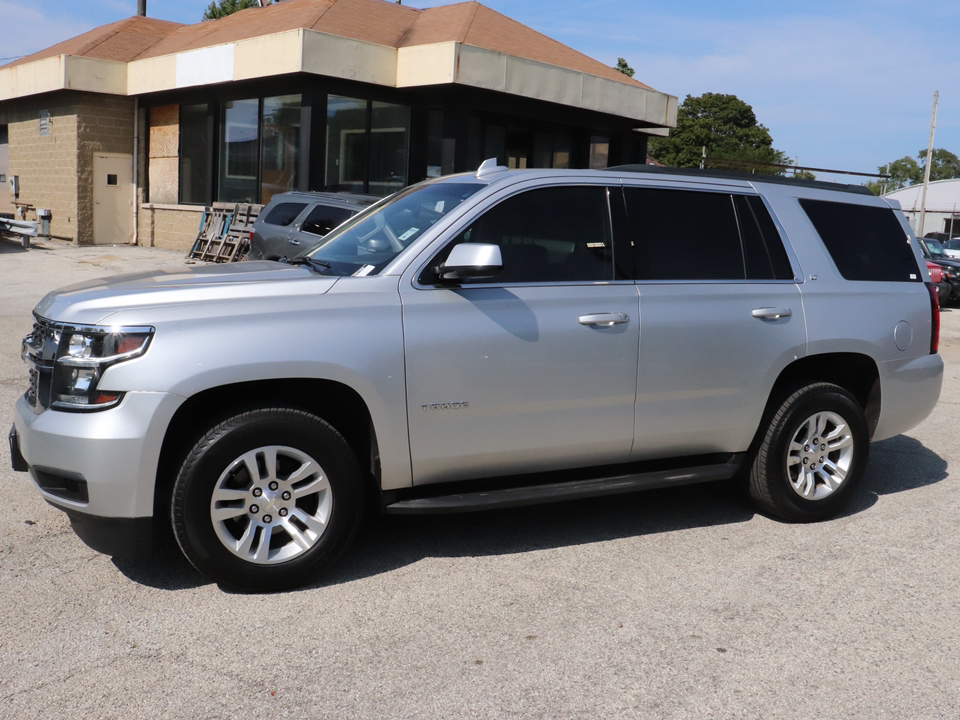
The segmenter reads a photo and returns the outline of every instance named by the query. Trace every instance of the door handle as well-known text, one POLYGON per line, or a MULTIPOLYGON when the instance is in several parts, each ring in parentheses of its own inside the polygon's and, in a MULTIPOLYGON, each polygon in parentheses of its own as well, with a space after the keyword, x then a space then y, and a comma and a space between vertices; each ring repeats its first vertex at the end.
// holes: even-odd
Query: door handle
POLYGON ((300 241, 293 238, 288 238, 287 242, 293 245, 299 245, 300 241))
POLYGON ((758 318, 776 320, 785 317, 790 317, 792 313, 791 309, 787 308, 769 307, 764 308, 757 308, 752 311, 752 316, 758 318))
POLYGON ((603 327, 610 327, 617 324, 623 324, 629 322, 629 316, 624 313, 593 313, 580 316, 579 323, 583 325, 603 327))

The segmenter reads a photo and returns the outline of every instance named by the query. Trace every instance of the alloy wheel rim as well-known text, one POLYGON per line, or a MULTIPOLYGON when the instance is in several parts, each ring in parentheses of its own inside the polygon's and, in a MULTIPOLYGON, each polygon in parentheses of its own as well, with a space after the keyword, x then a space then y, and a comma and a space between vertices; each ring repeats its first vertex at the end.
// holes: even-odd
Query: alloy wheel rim
POLYGON ((288 446, 270 445, 250 450, 234 460, 218 478, 211 497, 210 517, 218 539, 229 552, 241 560, 260 565, 278 564, 296 558, 314 547, 326 531, 331 514, 333 499, 329 479, 320 464, 306 453, 288 446))
POLYGON ((797 495, 806 500, 820 500, 830 496, 840 488, 850 472, 855 452, 853 435, 848 423, 837 412, 821 411, 810 416, 799 425, 789 444, 786 460, 787 476, 791 487, 797 495))

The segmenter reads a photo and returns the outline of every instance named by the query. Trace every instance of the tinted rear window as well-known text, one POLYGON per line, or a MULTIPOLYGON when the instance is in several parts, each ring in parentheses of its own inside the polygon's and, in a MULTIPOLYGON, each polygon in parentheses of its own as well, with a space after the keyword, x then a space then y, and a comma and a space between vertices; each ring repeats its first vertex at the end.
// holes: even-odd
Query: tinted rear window
POLYGON ((888 208, 806 199, 799 199, 800 203, 825 245, 840 273, 845 279, 857 281, 920 281, 921 276, 907 236, 892 210, 888 208))
POLYGON ((267 215, 264 220, 265 223, 278 226, 289 226, 296 218, 306 206, 306 202, 284 202, 276 205, 267 215))
POLYGON ((340 207, 332 207, 321 205, 317 205, 310 213, 301 226, 302 231, 320 235, 325 235, 357 212, 353 210, 340 207))

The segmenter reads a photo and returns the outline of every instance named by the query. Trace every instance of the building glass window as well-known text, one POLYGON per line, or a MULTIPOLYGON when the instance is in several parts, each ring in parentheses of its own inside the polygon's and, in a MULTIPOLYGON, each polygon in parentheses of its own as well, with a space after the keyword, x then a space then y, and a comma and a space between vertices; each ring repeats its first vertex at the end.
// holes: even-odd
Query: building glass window
POLYGON ((381 102, 374 102, 341 96, 329 95, 327 110, 327 151, 325 187, 329 190, 387 195, 407 185, 408 152, 410 129, 410 112, 409 107, 381 102))
POLYGON ((439 110, 430 110, 428 116, 427 161, 426 178, 433 178, 440 177, 442 173, 443 157, 443 112, 439 110))
POLYGON ((296 189, 298 185, 300 142, 301 95, 297 94, 264 98, 263 105, 261 131, 261 159, 260 202, 266 204, 276 194, 296 189))
POLYGON ((325 181, 326 189, 336 191, 363 192, 366 161, 366 150, 367 102, 359 99, 328 95, 327 116, 326 170, 325 181))
POLYGON ((179 174, 179 202, 187 204, 207 204, 210 199, 210 179, 208 173, 208 168, 212 150, 208 119, 208 107, 205 103, 196 105, 184 105, 180 107, 180 151, 179 174))
POLYGON ((570 168, 572 137, 570 132, 560 130, 556 131, 540 130, 535 133, 534 167, 541 168, 553 168, 566 169, 570 168))
POLYGON ((588 165, 589 169, 603 169, 609 166, 609 154, 610 140, 609 136, 600 134, 591 135, 589 151, 589 161, 588 165))
POLYGON ((368 193, 385 196, 403 188, 406 184, 410 125, 409 107, 374 101, 372 105, 371 115, 368 193))
POLYGON ((257 202, 259 194, 258 171, 259 129, 259 99, 246 99, 226 102, 222 105, 220 129, 221 137, 219 159, 219 200, 223 202, 257 202))

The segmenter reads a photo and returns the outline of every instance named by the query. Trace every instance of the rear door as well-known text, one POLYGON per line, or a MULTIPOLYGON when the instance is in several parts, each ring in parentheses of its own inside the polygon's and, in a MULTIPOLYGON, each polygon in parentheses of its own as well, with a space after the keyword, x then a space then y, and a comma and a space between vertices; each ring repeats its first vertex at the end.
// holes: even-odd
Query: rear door
POLYGON ((623 188, 640 303, 640 341, 635 441, 631 459, 745 451, 753 438, 770 391, 784 366, 805 354, 806 336, 803 305, 791 261, 762 198, 744 189, 689 189, 636 185, 623 188))
POLYGON ((610 215, 610 189, 600 182, 532 188, 499 196, 485 210, 451 229, 445 248, 401 283, 404 324, 408 408, 413 477, 416 484, 627 461, 633 439, 639 333, 637 285, 616 270, 610 215), (429 269, 440 263, 455 243, 493 243, 500 246, 505 270, 500 277, 455 285, 443 284, 429 269))

